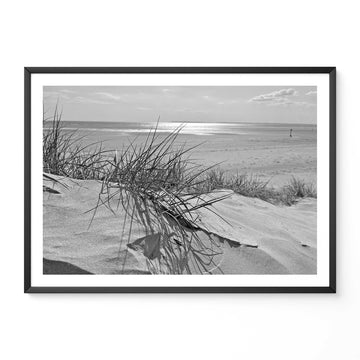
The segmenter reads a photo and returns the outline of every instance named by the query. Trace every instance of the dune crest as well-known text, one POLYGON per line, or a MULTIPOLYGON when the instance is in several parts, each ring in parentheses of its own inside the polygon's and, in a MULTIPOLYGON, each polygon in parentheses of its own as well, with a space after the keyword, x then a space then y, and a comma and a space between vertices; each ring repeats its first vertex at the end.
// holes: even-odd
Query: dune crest
MULTIPOLYGON (((202 208, 196 211, 198 229, 186 229, 189 236, 194 232, 206 244, 216 244, 219 250, 208 270, 213 274, 316 274, 316 199, 305 199, 292 206, 276 206, 258 199, 241 196, 229 190, 220 190, 204 196, 209 198, 227 195, 227 198, 211 205, 211 209, 202 208)), ((48 180, 44 180, 44 247, 43 254, 46 264, 43 273, 76 273, 76 268, 81 273, 104 274, 152 274, 149 263, 161 255, 161 238, 155 234, 150 234, 137 223, 123 225, 125 213, 120 207, 113 207, 117 209, 113 213, 105 206, 99 206, 90 226, 93 215, 92 211, 98 200, 101 184, 92 180, 74 180, 66 178, 56 177, 66 184, 66 188, 48 180)), ((195 265, 190 264, 191 273, 200 273, 195 265)))

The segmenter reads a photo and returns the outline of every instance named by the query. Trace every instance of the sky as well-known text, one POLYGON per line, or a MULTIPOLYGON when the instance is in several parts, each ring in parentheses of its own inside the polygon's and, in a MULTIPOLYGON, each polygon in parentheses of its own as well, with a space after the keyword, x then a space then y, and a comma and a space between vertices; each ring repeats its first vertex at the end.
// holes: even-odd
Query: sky
POLYGON ((242 122, 275 123, 297 123, 316 124, 317 104, 317 92, 315 86, 152 86, 44 86, 44 108, 47 115, 52 113, 57 103, 63 112, 63 121, 104 121, 155 122, 160 115, 161 121, 178 122, 242 122))

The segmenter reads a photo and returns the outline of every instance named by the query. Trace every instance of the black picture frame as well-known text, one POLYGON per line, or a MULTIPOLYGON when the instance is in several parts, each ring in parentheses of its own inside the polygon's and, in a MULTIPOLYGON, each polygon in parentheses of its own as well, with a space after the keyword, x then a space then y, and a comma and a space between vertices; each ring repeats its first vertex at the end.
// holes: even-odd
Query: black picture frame
POLYGON ((24 127, 25 131, 24 142, 25 149, 24 156, 24 243, 24 293, 31 293, 336 293, 336 287, 336 67, 24 67, 24 127), (32 74, 120 74, 118 73, 135 74, 270 74, 329 74, 329 127, 330 131, 329 148, 329 199, 330 203, 329 220, 329 285, 321 287, 217 287, 40 287, 32 286, 31 279, 31 78, 32 74))

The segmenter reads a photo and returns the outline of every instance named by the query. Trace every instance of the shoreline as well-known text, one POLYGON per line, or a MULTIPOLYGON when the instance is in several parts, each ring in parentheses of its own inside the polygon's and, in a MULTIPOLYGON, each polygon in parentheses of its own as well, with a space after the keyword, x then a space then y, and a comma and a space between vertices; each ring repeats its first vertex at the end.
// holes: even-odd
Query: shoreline
MULTIPOLYGON (((269 181, 272 186, 279 187, 285 184, 294 176, 316 185, 317 179, 317 154, 316 131, 295 131, 290 139, 287 129, 276 129, 272 131, 255 131, 244 134, 220 133, 208 135, 197 135, 180 132, 173 145, 175 150, 185 144, 187 148, 195 147, 196 152, 189 158, 205 166, 217 166, 231 174, 246 174, 258 177, 264 181, 269 181)), ((145 129, 139 134, 126 133, 126 129, 119 129, 120 133, 108 133, 96 130, 86 130, 79 128, 78 133, 85 145, 102 142, 105 149, 119 151, 130 143, 138 147, 144 143, 148 134, 145 129)), ((158 141, 162 141, 168 134, 168 129, 166 133, 158 133, 158 141)))

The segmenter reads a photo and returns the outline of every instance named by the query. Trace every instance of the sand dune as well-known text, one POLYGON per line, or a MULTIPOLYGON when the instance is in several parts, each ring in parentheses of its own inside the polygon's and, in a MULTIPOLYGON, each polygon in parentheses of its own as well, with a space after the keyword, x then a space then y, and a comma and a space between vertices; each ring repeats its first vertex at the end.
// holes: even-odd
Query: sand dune
MULTIPOLYGON (((198 210, 197 230, 185 230, 190 233, 196 231, 197 236, 205 243, 216 244, 221 251, 214 258, 214 262, 210 269, 212 274, 316 274, 316 199, 304 199, 292 207, 275 206, 261 200, 242 196, 227 190, 221 190, 206 196, 213 197, 225 194, 229 197, 211 206, 214 212, 204 209, 198 210)), ((159 236, 155 234, 150 235, 138 224, 133 224, 131 230, 129 222, 123 229, 124 211, 114 205, 114 214, 104 206, 99 207, 91 224, 93 213, 88 211, 96 205, 101 186, 98 182, 89 180, 83 181, 62 178, 67 188, 44 180, 44 185, 56 191, 44 191, 44 246, 43 250, 44 262, 44 273, 72 274, 77 273, 108 274, 150 274, 148 263, 159 251, 159 236)), ((192 272, 199 273, 197 266, 190 265, 192 272)))

